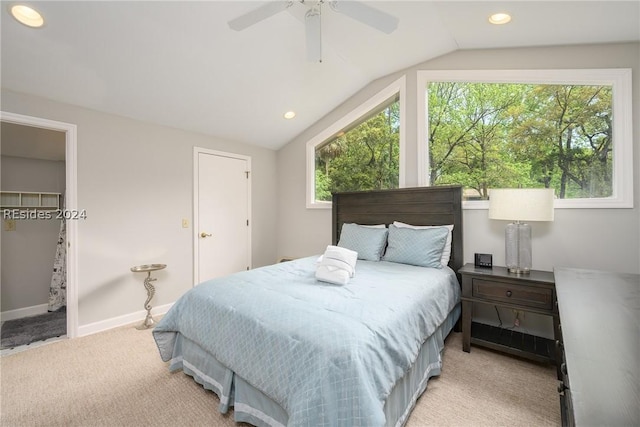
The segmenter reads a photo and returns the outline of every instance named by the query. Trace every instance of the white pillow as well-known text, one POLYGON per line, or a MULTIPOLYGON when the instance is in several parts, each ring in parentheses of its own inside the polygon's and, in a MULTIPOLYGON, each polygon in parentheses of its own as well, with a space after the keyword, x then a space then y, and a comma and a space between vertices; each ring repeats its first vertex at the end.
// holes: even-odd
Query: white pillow
POLYGON ((417 226, 404 223, 396 221, 392 224, 399 228, 425 229, 439 227, 446 227, 449 231, 443 252, 442 251, 441 263, 443 266, 447 266, 449 262, 451 254, 452 232, 454 225, 428 226, 417 226))

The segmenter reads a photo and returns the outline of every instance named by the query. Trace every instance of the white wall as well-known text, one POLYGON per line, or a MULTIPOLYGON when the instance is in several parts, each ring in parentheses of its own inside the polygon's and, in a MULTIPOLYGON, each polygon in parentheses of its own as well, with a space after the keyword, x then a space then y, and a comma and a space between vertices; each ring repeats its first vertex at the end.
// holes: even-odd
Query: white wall
MULTIPOLYGON (((54 218, 50 219, 24 220, 16 220, 16 227, 14 231, 6 231, 3 225, 1 232, 2 271, 1 276, 1 312, 37 306, 48 303, 49 289, 61 221, 54 218)), ((1 186, 3 191, 45 192, 64 193, 65 185, 65 162, 1 156, 1 186)))
MULTIPOLYGON (((640 111, 640 43, 623 43, 619 44, 518 49, 500 49, 457 51, 374 81, 300 135, 278 152, 278 184, 279 190, 278 255, 303 256, 322 252, 331 239, 331 210, 305 209, 305 144, 313 137, 400 76, 405 74, 407 81, 407 158, 414 160, 407 164, 407 186, 416 186, 418 182, 417 157, 416 70, 432 69, 514 69, 633 68, 633 99, 634 119, 640 111)), ((636 273, 640 273, 640 195, 639 171, 640 167, 640 120, 635 120, 633 132, 634 166, 634 193, 635 207, 631 209, 556 209, 554 223, 533 223, 533 265, 534 269, 551 270, 558 265, 636 273)), ((474 252, 493 253, 495 265, 504 265, 504 222, 487 220, 487 210, 464 210, 464 253, 466 262, 472 262, 474 252)))
POLYGON ((252 258, 254 267, 276 262, 276 220, 276 155, 274 151, 217 139, 212 137, 146 123, 10 91, 2 90, 2 111, 77 124, 77 164, 78 187, 77 208, 86 209, 87 219, 78 223, 78 317, 80 327, 94 325, 142 311, 146 293, 142 284, 144 275, 130 272, 130 266, 147 263, 167 263, 167 268, 154 274, 156 293, 151 305, 158 306, 171 303, 193 286, 192 228, 182 228, 182 218, 188 219, 191 226, 193 215, 193 146, 247 155, 252 158, 252 258))

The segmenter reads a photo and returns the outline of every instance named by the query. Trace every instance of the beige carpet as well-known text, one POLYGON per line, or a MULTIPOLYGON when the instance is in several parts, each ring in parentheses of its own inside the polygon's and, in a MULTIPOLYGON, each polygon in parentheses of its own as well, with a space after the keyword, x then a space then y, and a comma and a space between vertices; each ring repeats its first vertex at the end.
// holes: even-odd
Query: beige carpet
MULTIPOLYGON (((234 426, 233 414, 222 415, 217 412, 218 400, 215 394, 205 390, 182 372, 169 373, 166 364, 161 361, 150 331, 139 331, 131 327, 124 327, 86 337, 61 341, 15 354, 3 356, 0 360, 1 402, 1 426, 234 426)), ((554 367, 539 365, 475 347, 468 354, 461 351, 461 334, 453 332, 447 340, 444 355, 444 369, 441 376, 430 380, 426 393, 421 397, 406 426, 529 426, 560 425, 560 413, 554 367)))

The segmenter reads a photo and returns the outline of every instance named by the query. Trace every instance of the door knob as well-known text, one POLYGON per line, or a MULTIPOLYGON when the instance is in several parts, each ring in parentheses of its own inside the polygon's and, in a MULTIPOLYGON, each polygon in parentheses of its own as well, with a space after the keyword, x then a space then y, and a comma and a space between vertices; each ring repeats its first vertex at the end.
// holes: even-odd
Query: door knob
POLYGON ((212 235, 213 234, 209 234, 205 232, 202 232, 200 235, 202 238, 211 237, 212 235))

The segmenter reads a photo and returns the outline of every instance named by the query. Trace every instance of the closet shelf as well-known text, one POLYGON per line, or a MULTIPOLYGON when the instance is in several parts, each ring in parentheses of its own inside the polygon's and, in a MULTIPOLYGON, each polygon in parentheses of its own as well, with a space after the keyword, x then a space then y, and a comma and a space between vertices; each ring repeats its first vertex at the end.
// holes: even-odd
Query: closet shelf
POLYGON ((60 209, 61 193, 43 192, 29 192, 7 191, 0 191, 0 204, 2 209, 60 209))

